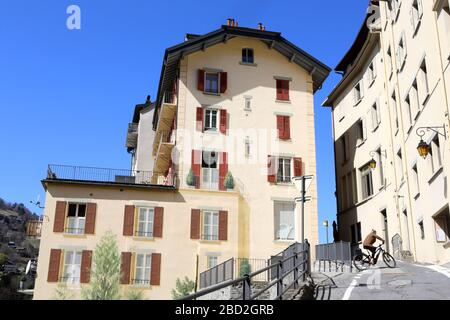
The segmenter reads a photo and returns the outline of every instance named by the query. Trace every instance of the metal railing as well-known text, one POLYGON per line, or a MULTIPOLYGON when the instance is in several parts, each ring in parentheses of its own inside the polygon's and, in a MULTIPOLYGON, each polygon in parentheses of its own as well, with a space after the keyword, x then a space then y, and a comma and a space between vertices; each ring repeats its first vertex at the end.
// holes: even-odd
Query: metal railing
POLYGON ((337 270, 340 264, 342 269, 344 265, 348 265, 352 269, 352 253, 351 244, 348 242, 339 241, 341 242, 335 242, 333 243, 316 245, 316 261, 319 261, 319 271, 323 262, 324 270, 326 266, 326 262, 328 262, 328 266, 331 272, 331 263, 333 262, 335 263, 335 267, 337 270))
POLYGON ((150 280, 144 279, 131 279, 131 284, 138 285, 142 285, 149 286, 150 284, 150 280))
POLYGON ((265 292, 276 286, 275 300, 282 300, 285 293, 293 287, 298 289, 300 277, 305 282, 307 275, 310 275, 310 246, 306 239, 305 244, 296 243, 290 246, 282 255, 282 259, 278 261, 275 265, 269 265, 256 271, 233 280, 229 280, 202 290, 183 298, 183 300, 192 300, 225 288, 231 286, 242 286, 242 300, 255 300, 265 292), (266 273, 276 267, 275 278, 267 283, 263 288, 256 292, 252 292, 252 279, 263 273, 266 273), (292 281, 286 278, 292 274, 292 281))
POLYGON ((47 176, 47 180, 65 180, 91 182, 113 183, 124 184, 149 184, 149 185, 153 184, 168 186, 176 186, 176 178, 173 173, 171 179, 164 177, 166 179, 158 179, 159 175, 151 171, 146 171, 122 169, 96 168, 92 167, 70 166, 62 165, 48 165, 47 176), (158 181, 155 183, 151 181, 153 181, 158 181))
POLYGON ((234 259, 232 258, 218 265, 203 272, 199 276, 199 288, 201 289, 209 287, 225 281, 234 279, 234 259))
POLYGON ((72 228, 66 227, 65 229, 65 233, 68 234, 81 235, 85 233, 85 228, 72 228))

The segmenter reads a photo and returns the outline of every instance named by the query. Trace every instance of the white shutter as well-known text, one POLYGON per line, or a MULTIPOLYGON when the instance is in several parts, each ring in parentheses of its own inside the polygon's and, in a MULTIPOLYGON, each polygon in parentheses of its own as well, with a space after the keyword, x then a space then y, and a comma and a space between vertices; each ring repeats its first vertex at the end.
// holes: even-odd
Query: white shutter
POLYGON ((377 116, 378 122, 377 124, 381 123, 381 113, 380 111, 381 107, 379 98, 378 97, 376 102, 377 110, 377 116))
POLYGON ((422 0, 417 0, 418 9, 418 13, 419 21, 422 17, 423 13, 422 0))
POLYGON ((414 10, 415 10, 413 5, 412 4, 410 11, 410 20, 413 31, 414 34, 415 29, 415 25, 414 10))
POLYGON ((366 117, 363 117, 362 120, 362 125, 363 133, 362 131, 363 136, 363 140, 364 142, 367 138, 367 122, 366 117))

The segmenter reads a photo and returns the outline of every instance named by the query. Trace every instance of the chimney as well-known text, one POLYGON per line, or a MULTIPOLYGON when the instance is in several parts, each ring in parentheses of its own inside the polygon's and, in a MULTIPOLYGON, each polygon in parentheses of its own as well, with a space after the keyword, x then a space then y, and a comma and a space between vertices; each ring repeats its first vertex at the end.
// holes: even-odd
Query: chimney
POLYGON ((265 31, 265 27, 260 21, 258 24, 258 29, 262 31, 265 31))
POLYGON ((231 26, 231 24, 232 18, 228 18, 227 21, 227 25, 230 26, 231 26))
POLYGON ((147 95, 146 102, 145 104, 150 104, 151 103, 150 96, 151 95, 147 95))

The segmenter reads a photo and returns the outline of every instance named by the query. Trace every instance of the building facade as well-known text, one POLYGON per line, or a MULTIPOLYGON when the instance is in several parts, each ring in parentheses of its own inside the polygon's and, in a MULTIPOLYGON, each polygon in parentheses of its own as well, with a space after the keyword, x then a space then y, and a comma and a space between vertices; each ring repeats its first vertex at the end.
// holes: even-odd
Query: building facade
POLYGON ((132 154, 131 170, 119 170, 50 166, 47 178, 43 182, 46 192, 45 220, 43 224, 35 299, 51 299, 58 284, 65 283, 77 293, 89 282, 93 249, 108 229, 116 235, 122 259, 122 287, 140 287, 149 299, 169 299, 177 278, 197 279, 199 273, 232 258, 267 259, 304 237, 313 245, 318 242, 317 207, 317 193, 314 181, 308 191, 311 201, 306 204, 305 235, 301 234, 301 217, 293 199, 300 196, 292 181, 292 177, 316 174, 313 95, 329 74, 329 68, 282 37, 280 33, 267 31, 261 26, 257 29, 238 27, 230 20, 228 25, 204 35, 187 35, 185 41, 166 50, 156 100, 136 107, 127 135, 126 149, 132 154))
POLYGON ((385 239, 387 248, 399 258, 411 258, 420 262, 443 263, 450 261, 450 225, 448 183, 450 166, 449 121, 450 28, 449 1, 401 0, 386 1, 372 1, 365 20, 353 45, 335 69, 344 76, 322 105, 332 107, 339 232, 341 240, 349 241, 357 248, 367 233, 374 229, 385 239), (418 154, 418 145, 422 138, 428 153, 425 158, 418 154))

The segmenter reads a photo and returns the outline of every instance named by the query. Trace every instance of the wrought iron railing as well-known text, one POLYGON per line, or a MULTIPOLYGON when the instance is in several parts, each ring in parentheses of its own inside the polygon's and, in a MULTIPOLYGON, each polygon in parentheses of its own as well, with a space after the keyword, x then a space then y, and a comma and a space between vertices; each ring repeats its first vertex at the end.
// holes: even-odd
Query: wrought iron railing
MULTIPOLYGON (((228 287, 241 285, 243 289, 241 297, 242 300, 255 300, 276 285, 275 300, 282 300, 285 293, 293 287, 298 289, 299 281, 305 281, 307 276, 310 275, 310 246, 306 239, 305 244, 295 243, 281 253, 281 259, 274 264, 270 264, 265 267, 250 273, 236 279, 232 279, 234 275, 230 274, 223 279, 229 279, 215 285, 211 285, 195 293, 183 298, 183 300, 191 300, 203 297, 209 294, 228 287), (268 272, 275 268, 275 277, 266 284, 263 288, 256 292, 252 292, 252 281, 261 274, 268 272)), ((230 259, 222 264, 231 264, 234 259, 230 259)), ((221 268, 219 274, 226 275, 221 268)), ((218 272, 220 264, 217 269, 218 272)), ((228 270, 234 270, 232 268, 228 270)))
POLYGON ((135 285, 139 285, 146 286, 150 285, 150 280, 144 279, 131 279, 131 283, 135 285))
POLYGON ((121 169, 98 168, 92 167, 70 166, 62 165, 49 165, 47 172, 47 180, 66 180, 73 181, 96 182, 108 183, 129 184, 137 184, 141 185, 146 184, 151 185, 176 186, 176 178, 175 174, 171 173, 171 177, 159 177, 162 175, 149 171, 121 169))

